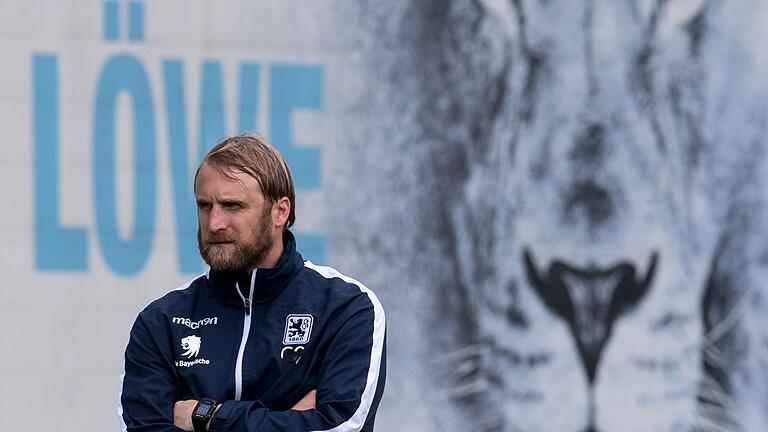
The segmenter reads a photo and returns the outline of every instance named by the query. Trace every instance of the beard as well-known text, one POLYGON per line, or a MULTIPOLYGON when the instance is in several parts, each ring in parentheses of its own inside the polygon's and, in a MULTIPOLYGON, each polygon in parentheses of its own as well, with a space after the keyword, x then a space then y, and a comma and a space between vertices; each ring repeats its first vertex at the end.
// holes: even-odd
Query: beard
POLYGON ((270 227, 270 221, 267 213, 265 212, 254 227, 245 235, 238 235, 232 232, 216 233, 207 231, 203 234, 202 229, 198 227, 198 247, 201 255, 205 262, 215 271, 226 271, 249 270, 256 267, 265 257, 274 245, 275 240, 270 227), (231 246, 215 244, 218 242, 231 242, 231 246))

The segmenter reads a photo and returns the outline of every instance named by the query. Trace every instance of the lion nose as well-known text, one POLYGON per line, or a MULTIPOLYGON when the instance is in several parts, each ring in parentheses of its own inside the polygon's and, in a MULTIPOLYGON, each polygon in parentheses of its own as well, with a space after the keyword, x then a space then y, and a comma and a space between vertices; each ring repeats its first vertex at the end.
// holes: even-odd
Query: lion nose
POLYGON ((561 192, 562 204, 561 214, 564 221, 573 223, 580 222, 585 222, 590 231, 595 231, 615 217, 618 212, 616 204, 617 196, 621 195, 621 186, 613 180, 608 182, 604 173, 609 155, 608 140, 605 126, 598 122, 591 122, 584 125, 574 138, 571 146, 567 153, 567 162, 569 171, 565 174, 568 180, 561 192))
POLYGON ((569 222, 586 221, 591 231, 594 230, 613 219, 616 213, 613 195, 609 189, 597 183, 596 181, 590 179, 582 181, 576 181, 568 185, 564 195, 562 213, 564 220, 569 222))
POLYGON ((588 123, 577 135, 569 152, 568 156, 571 162, 582 166, 585 168, 595 168, 605 160, 606 154, 606 136, 605 127, 599 123, 588 123))

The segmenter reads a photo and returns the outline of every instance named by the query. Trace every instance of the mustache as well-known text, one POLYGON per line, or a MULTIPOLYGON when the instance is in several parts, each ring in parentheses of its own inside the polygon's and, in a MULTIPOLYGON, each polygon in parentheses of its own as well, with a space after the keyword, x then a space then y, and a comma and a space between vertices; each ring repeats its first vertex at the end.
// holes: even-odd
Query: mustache
POLYGON ((224 242, 234 242, 234 238, 231 234, 225 233, 220 233, 202 232, 202 239, 206 244, 224 242))

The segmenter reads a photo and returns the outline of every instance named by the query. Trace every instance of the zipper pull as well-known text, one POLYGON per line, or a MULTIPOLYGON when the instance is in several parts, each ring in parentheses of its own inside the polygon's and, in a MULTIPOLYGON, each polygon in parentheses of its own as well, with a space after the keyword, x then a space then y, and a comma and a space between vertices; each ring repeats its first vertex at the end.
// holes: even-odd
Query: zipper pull
POLYGON ((245 311, 246 315, 249 315, 251 311, 251 304, 249 299, 244 299, 244 303, 245 311))

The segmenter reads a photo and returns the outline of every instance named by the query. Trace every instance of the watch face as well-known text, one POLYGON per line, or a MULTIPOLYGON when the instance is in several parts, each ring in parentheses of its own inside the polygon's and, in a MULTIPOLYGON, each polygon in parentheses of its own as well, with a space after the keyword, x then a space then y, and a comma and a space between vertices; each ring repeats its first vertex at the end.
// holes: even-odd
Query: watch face
POLYGON ((213 410, 214 406, 210 404, 206 403, 199 403, 196 408, 193 414, 194 416, 201 417, 205 417, 213 410))

